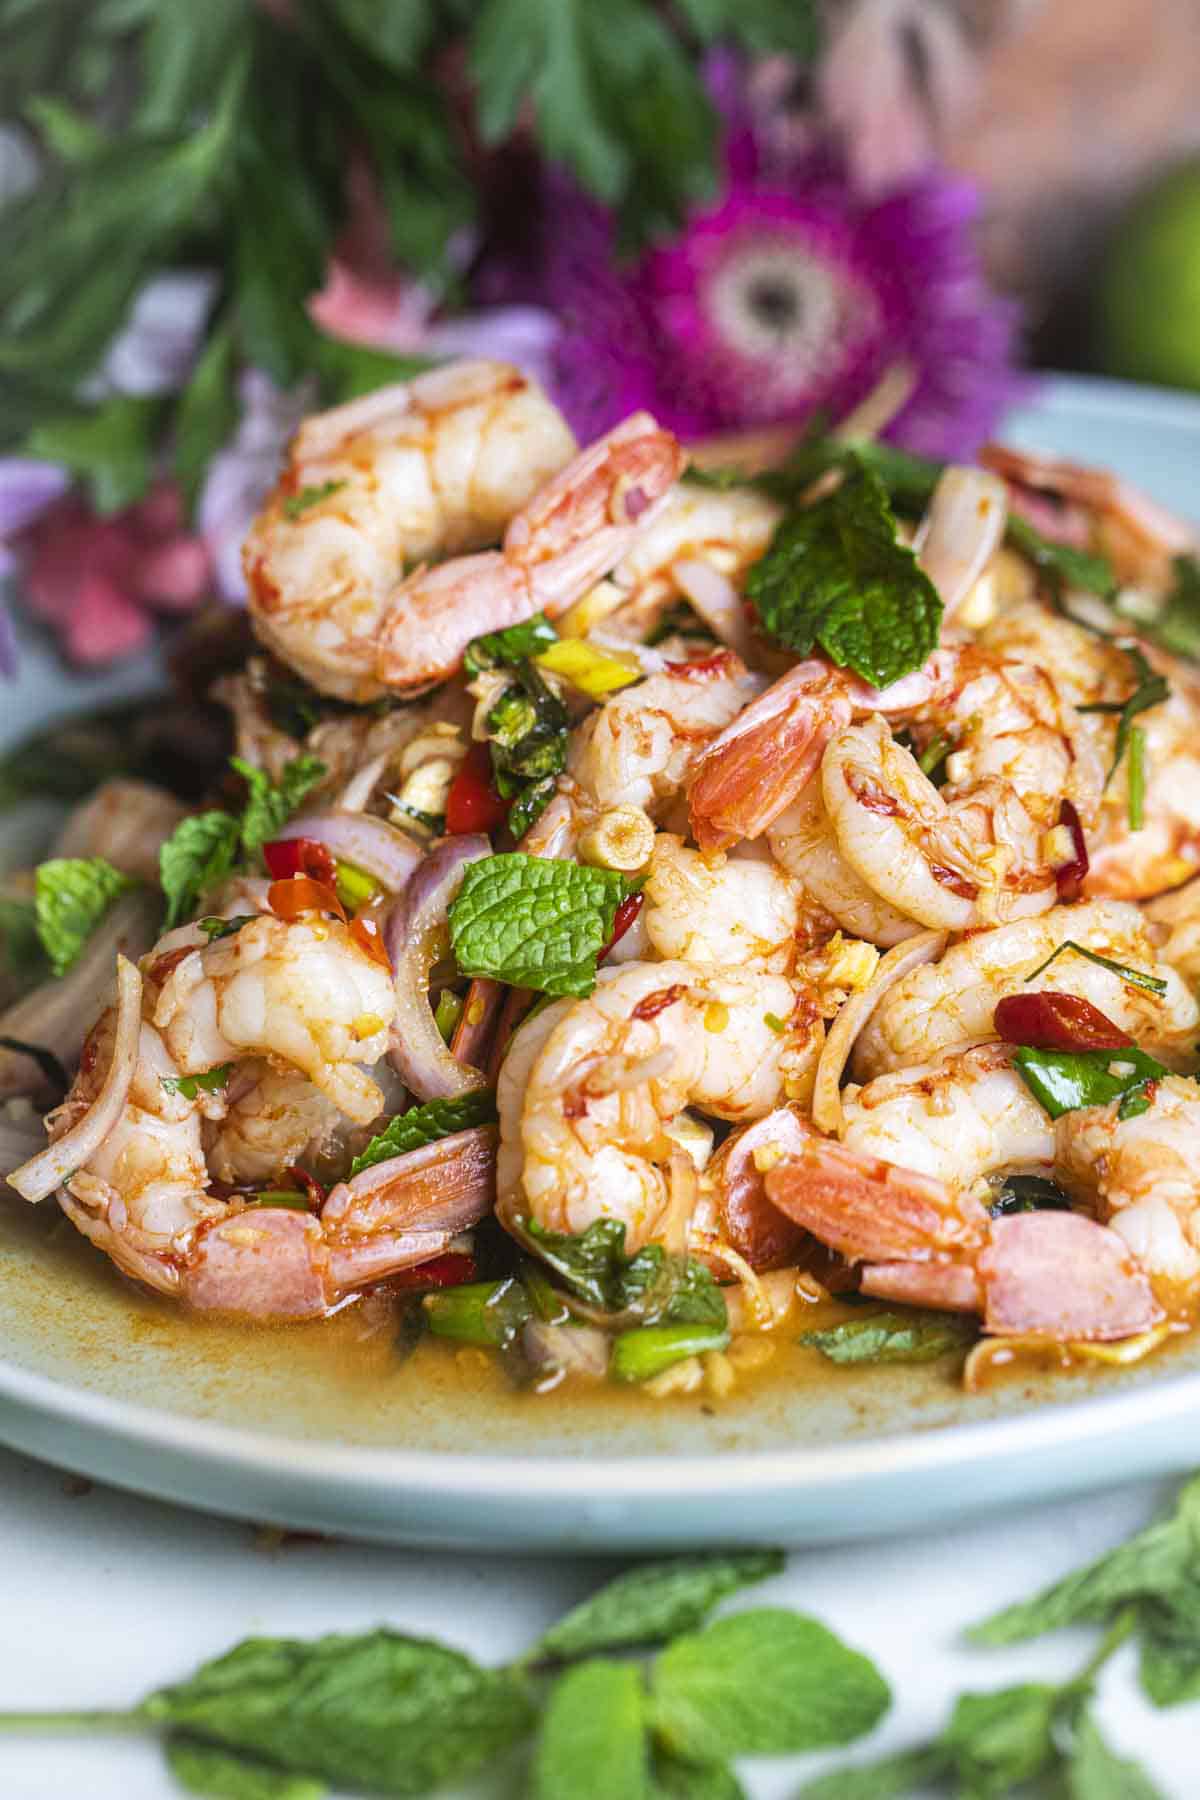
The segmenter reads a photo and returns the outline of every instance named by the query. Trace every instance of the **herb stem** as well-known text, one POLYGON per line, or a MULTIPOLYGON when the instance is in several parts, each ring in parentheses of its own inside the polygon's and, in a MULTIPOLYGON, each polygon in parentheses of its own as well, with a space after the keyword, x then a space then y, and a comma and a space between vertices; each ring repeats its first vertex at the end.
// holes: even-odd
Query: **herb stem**
POLYGON ((1131 831, 1141 831, 1144 821, 1145 770, 1146 735, 1143 728, 1135 727, 1129 733, 1128 751, 1127 804, 1128 825, 1131 831))
POLYGON ((71 1733, 142 1731, 153 1729, 153 1724, 139 1709, 121 1710, 100 1710, 72 1712, 41 1711, 25 1712, 0 1712, 0 1732, 71 1733))
POLYGON ((1087 1692, 1093 1684, 1096 1676, 1104 1665, 1132 1633, 1137 1623, 1137 1607, 1130 1605, 1122 1609, 1116 1616, 1096 1649, 1080 1671, 1062 1690, 1064 1695, 1087 1692))

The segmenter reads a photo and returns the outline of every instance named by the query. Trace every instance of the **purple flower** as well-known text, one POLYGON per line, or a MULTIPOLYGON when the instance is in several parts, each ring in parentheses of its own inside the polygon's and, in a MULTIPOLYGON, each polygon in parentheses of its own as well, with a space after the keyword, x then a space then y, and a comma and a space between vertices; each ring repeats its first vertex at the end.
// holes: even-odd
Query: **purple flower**
POLYGON ((276 481, 287 441, 316 401, 315 384, 306 381, 288 393, 276 387, 265 373, 249 368, 238 377, 242 414, 233 438, 212 460, 197 510, 197 525, 211 555, 220 594, 230 601, 245 601, 246 589, 241 562, 241 548, 254 517, 276 481))
POLYGON ((720 199, 706 210, 694 211, 678 239, 649 251, 630 268, 619 264, 611 217, 556 175, 548 185, 541 289, 564 323, 554 356, 555 393, 581 437, 593 437, 635 407, 646 407, 685 439, 782 421, 802 423, 819 412, 843 418, 896 363, 908 368, 912 389, 886 435, 926 454, 962 459, 976 448, 1025 387, 1013 368, 1017 310, 987 288, 971 234, 978 201, 971 185, 933 173, 882 199, 859 199, 830 157, 813 155, 765 174, 747 111, 722 64, 718 95, 727 119, 725 179, 720 199))

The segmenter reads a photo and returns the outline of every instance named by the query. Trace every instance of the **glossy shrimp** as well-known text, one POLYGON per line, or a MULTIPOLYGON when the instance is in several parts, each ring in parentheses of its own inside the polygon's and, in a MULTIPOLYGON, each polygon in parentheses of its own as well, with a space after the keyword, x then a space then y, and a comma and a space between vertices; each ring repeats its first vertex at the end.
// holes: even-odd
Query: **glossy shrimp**
POLYGON ((260 640, 323 692, 362 702, 390 693, 417 694, 454 673, 471 638, 525 619, 541 608, 555 614, 581 595, 617 561, 682 470, 683 452, 646 414, 633 415, 577 457, 565 422, 535 386, 506 365, 478 361, 438 370, 306 421, 293 443, 285 473, 246 541, 244 557, 254 628, 260 640), (503 537, 502 551, 482 548, 503 537))
POLYGON ((807 985, 780 975, 729 973, 675 961, 602 970, 594 995, 567 1007, 519 1054, 528 1073, 522 1101, 512 1091, 501 1107, 502 1172, 520 1167, 519 1186, 501 1172, 502 1210, 510 1217, 528 1216, 549 1231, 580 1232, 599 1217, 624 1221, 630 1250, 652 1241, 683 1248, 697 1200, 695 1168, 670 1131, 687 1106, 734 1122, 757 1118, 811 1080, 822 1032, 814 995, 807 985))
POLYGON ((661 958, 709 966, 784 974, 792 973, 797 957, 800 911, 795 884, 767 860, 727 858, 715 862, 686 847, 680 837, 665 832, 657 834, 646 877, 644 927, 650 945, 661 958))
POLYGON ((1141 910, 1128 902, 1096 901, 1054 908, 1039 916, 973 935, 949 949, 938 961, 910 971, 884 995, 854 1046, 853 1067, 860 1079, 937 1057, 994 1035, 993 1016, 997 1003, 1008 995, 1053 990, 1084 998, 1158 1058, 1171 1066, 1189 1067, 1200 1022, 1200 1007, 1179 972, 1161 957, 1141 910), (1066 947, 1069 942, 1132 971, 1140 980, 1128 980, 1066 947))
POLYGON ((1162 1259, 1144 1263, 1117 1228, 1126 1194, 1110 1182, 1106 1157, 1077 1157, 1089 1199, 1108 1224, 1076 1212, 1050 1211, 991 1217, 985 1203, 987 1173, 1018 1169, 1054 1170, 1070 1161, 1067 1138, 1029 1094, 1001 1047, 985 1047, 952 1059, 880 1077, 862 1090, 847 1090, 841 1143, 812 1134, 799 1154, 786 1154, 766 1175, 767 1195, 785 1215, 852 1262, 860 1263, 862 1291, 894 1300, 980 1314, 986 1331, 1061 1340, 1118 1340, 1149 1330, 1166 1316, 1154 1284, 1170 1274, 1162 1259))
POLYGON ((366 1284, 438 1253, 491 1203, 481 1190, 491 1156, 489 1133, 465 1133, 431 1147, 418 1166, 398 1158, 335 1188, 318 1210, 262 1207, 246 1194, 224 1197, 213 1188, 214 1174, 243 1179, 283 1170, 300 1131, 328 1124, 330 1106, 362 1125, 379 1116, 384 1096, 363 1068, 383 1058, 393 1003, 390 973, 336 919, 303 917, 287 922, 264 914, 231 936, 203 947, 195 927, 172 934, 147 957, 144 975, 122 960, 117 1008, 106 1010, 88 1040, 75 1086, 49 1124, 52 1144, 11 1176, 12 1186, 32 1200, 58 1189, 60 1203, 77 1228, 132 1278, 198 1308, 263 1318, 317 1317, 366 1284), (261 1107, 257 1130, 247 1132, 255 1094, 261 1107), (304 1102, 296 1090, 301 1079, 313 1084, 304 1102), (272 1123, 281 1124, 270 1163, 272 1123))

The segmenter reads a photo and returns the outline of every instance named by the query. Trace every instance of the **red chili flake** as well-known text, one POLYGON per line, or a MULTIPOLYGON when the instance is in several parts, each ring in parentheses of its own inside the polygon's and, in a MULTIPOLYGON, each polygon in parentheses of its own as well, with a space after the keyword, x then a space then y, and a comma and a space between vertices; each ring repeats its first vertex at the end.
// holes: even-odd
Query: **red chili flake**
POLYGON ((714 653, 702 659, 666 662, 665 667, 667 672, 689 679, 705 680, 715 678, 726 671, 730 665, 733 653, 726 649, 714 653))
POLYGON ((633 1019, 643 1021, 651 1020, 674 1003, 687 991, 685 985, 677 984, 656 991, 646 996, 634 1007, 631 1015, 633 1019))
POLYGON ((1064 993, 1051 991, 1007 996, 999 1001, 994 1011, 994 1029, 1005 1041, 1023 1046, 1067 1051, 1112 1050, 1131 1048, 1129 1034, 1085 999, 1064 993))
POLYGON ((638 916, 644 903, 644 894, 640 892, 629 895, 619 904, 614 915, 613 928, 610 937, 599 953, 598 961, 602 962, 631 927, 638 916))
POLYGON ((278 840, 264 845, 262 852, 267 869, 273 880, 283 880, 306 875, 317 881, 333 885, 336 877, 336 859, 326 845, 315 839, 303 837, 278 840))
POLYGON ((490 752, 486 743, 472 744, 454 777, 447 795, 445 818, 447 833, 451 835, 479 832, 490 833, 507 820, 511 802, 503 798, 495 789, 490 752))
POLYGON ((476 1259, 468 1253, 451 1251, 433 1258, 413 1268, 400 1271, 388 1279, 388 1285, 408 1289, 429 1289, 450 1287, 474 1281, 477 1275, 476 1259))
POLYGON ((1060 806, 1058 824, 1067 828, 1070 833, 1074 853, 1070 861, 1056 868, 1056 883, 1059 902, 1072 903, 1080 899, 1084 880, 1089 872, 1090 860, 1082 825, 1076 808, 1070 800, 1062 799, 1060 806))
POLYGON ((314 1213, 319 1212, 327 1196, 327 1190, 315 1177, 299 1165, 289 1165, 284 1172, 285 1176, 291 1180, 297 1188, 307 1195, 310 1208, 314 1213))
POLYGON ((277 917, 289 922, 298 919, 305 913, 315 911, 330 913, 345 923, 346 913, 332 886, 304 875, 273 881, 268 893, 268 905, 277 917))
POLYGON ((373 912, 364 910, 355 915, 349 926, 349 936, 371 960, 391 972, 392 966, 379 926, 378 918, 373 912))
POLYGON ((896 797, 880 787, 856 774, 851 774, 848 778, 848 784, 856 799, 865 810, 879 815, 891 817, 899 816, 904 810, 896 797))

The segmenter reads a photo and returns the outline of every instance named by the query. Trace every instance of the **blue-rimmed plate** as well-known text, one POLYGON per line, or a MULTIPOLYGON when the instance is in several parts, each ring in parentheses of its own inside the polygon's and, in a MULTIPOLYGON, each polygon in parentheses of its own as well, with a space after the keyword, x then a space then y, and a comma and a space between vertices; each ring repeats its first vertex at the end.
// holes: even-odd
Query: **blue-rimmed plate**
MULTIPOLYGON (((391 1541, 575 1551, 770 1539, 797 1543, 890 1532, 987 1508, 1192 1466, 1200 1414, 1200 1350, 1182 1346, 1132 1370, 1022 1378, 984 1396, 964 1395, 951 1367, 835 1370, 790 1345, 730 1399, 516 1394, 479 1353, 436 1346, 404 1359, 381 1318, 357 1308, 324 1325, 252 1330, 189 1319, 127 1287, 53 1211, 0 1200, 0 1438, 14 1446, 102 1480, 220 1512, 391 1541)), ((1008 439, 1119 468, 1182 512, 1200 512, 1193 490, 1200 472, 1200 400, 1096 381, 1062 379, 1048 384, 1039 403, 1010 421, 1008 439)), ((114 697, 72 679, 33 647, 0 722, 0 743, 46 719, 114 697)), ((150 677, 141 669, 119 678, 126 693, 150 677)))

